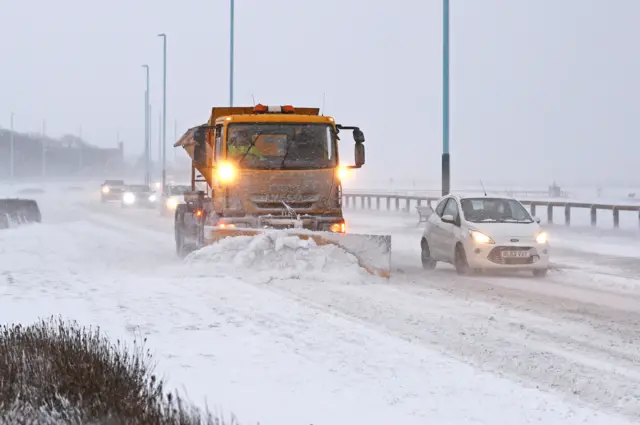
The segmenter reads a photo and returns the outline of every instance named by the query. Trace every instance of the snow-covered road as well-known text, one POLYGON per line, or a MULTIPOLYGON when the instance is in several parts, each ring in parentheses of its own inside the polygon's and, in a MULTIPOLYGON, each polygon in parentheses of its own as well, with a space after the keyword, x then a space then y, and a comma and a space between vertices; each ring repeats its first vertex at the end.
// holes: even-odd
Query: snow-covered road
POLYGON ((151 211, 121 210, 118 205, 102 205, 79 194, 61 194, 57 199, 46 195, 40 200, 45 223, 0 232, 0 316, 2 322, 29 321, 55 313, 101 327, 112 336, 129 340, 136 334, 146 335, 158 361, 158 369, 197 403, 237 414, 242 423, 283 424, 426 424, 527 424, 631 424, 640 421, 640 260, 632 254, 639 246, 637 237, 626 239, 631 255, 609 240, 609 246, 595 245, 604 235, 579 234, 557 228, 558 244, 554 251, 557 268, 545 280, 508 276, 459 277, 447 266, 428 274, 419 267, 419 234, 412 216, 349 214, 351 232, 393 233, 393 277, 390 281, 362 276, 348 267, 325 274, 286 274, 281 270, 257 273, 220 263, 185 265, 174 254, 171 220, 151 211))

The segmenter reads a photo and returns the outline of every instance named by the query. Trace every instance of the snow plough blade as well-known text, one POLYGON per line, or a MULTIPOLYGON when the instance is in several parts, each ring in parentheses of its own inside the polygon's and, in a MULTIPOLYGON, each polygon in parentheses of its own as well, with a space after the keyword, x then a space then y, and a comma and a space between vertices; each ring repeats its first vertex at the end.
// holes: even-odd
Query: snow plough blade
MULTIPOLYGON (((337 245, 346 252, 356 257, 360 266, 370 274, 390 279, 391 257, 391 235, 345 234, 320 231, 313 231, 298 229, 286 229, 286 233, 292 236, 296 236, 303 240, 312 239, 317 246, 328 245, 337 245)), ((228 237, 245 236, 255 236, 271 229, 239 228, 219 228, 215 227, 206 232, 205 244, 209 245, 228 237)))
POLYGON ((7 228, 16 225, 28 223, 41 222, 41 214, 37 203, 35 200, 27 199, 0 199, 0 229, 7 228))

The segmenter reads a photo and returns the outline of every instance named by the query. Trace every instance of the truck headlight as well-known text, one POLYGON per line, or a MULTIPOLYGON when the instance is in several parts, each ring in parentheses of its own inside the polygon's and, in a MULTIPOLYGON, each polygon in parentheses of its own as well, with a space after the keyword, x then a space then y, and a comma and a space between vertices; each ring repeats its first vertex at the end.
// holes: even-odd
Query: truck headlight
POLYGON ((103 186, 101 190, 103 194, 108 194, 110 192, 110 188, 107 186, 103 186))
POLYGON ((338 179, 342 181, 346 180, 349 176, 350 175, 349 171, 351 170, 345 166, 341 165, 339 166, 338 166, 336 171, 338 179))
POLYGON ((216 171, 217 176, 221 183, 228 183, 232 182, 235 178, 236 174, 236 170, 233 164, 226 162, 222 162, 217 166, 216 171))
POLYGON ((331 232, 338 233, 345 233, 346 231, 346 223, 344 222, 340 222, 342 223, 335 223, 331 225, 329 229, 331 232))
POLYGON ((128 205, 130 205, 134 203, 135 201, 135 196, 133 193, 129 192, 128 192, 123 195, 123 202, 128 205))

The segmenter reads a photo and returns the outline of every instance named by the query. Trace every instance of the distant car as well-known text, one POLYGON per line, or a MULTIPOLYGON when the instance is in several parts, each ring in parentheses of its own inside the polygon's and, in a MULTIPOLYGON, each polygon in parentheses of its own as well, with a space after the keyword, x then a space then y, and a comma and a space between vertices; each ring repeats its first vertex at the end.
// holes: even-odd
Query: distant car
POLYGON ((182 203, 184 198, 183 197, 184 193, 191 191, 191 185, 168 185, 166 190, 163 194, 163 202, 161 206, 161 211, 162 215, 173 214, 178 204, 182 203))
POLYGON ((421 257, 423 268, 433 270, 438 262, 454 264, 458 275, 486 269, 530 270, 534 276, 541 277, 546 275, 549 267, 549 250, 548 237, 539 224, 539 219, 532 217, 523 205, 515 199, 507 197, 462 197, 455 195, 449 195, 440 200, 433 214, 428 217, 421 241, 421 257))
POLYGON ((148 185, 128 185, 122 196, 122 207, 124 208, 133 206, 138 207, 155 208, 157 204, 157 196, 154 190, 148 185))
POLYGON ((117 201, 121 200, 123 194, 126 186, 125 182, 122 180, 106 180, 101 186, 101 202, 113 201, 117 201))

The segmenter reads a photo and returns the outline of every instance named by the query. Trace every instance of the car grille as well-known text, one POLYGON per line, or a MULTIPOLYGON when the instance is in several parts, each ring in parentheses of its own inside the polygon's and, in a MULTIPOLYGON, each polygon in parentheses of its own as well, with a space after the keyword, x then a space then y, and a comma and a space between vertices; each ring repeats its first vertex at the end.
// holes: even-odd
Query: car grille
POLYGON ((487 258, 491 261, 497 264, 512 265, 521 265, 532 264, 534 261, 534 257, 536 254, 531 247, 517 247, 503 246, 499 246, 492 249, 487 258), (531 255, 529 257, 519 258, 502 258, 502 251, 532 251, 531 255))

